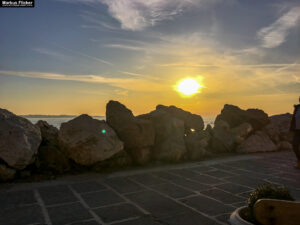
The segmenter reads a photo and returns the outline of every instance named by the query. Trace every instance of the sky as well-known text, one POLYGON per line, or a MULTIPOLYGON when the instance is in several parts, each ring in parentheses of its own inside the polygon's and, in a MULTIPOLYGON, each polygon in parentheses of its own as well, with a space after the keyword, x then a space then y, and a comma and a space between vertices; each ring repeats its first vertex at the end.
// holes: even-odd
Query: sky
POLYGON ((300 0, 107 0, 35 0, 35 8, 0 8, 0 108, 5 108, 17 114, 70 114, 74 115, 85 113, 92 115, 105 115, 105 105, 111 99, 120 101, 133 111, 136 115, 154 110, 157 104, 175 105, 189 111, 205 116, 216 116, 226 104, 234 104, 244 109, 251 108, 261 108, 270 115, 291 112, 300 94, 300 0), (196 94, 188 97, 180 95, 175 89, 177 83, 186 78, 193 78, 201 84, 201 90, 196 94))

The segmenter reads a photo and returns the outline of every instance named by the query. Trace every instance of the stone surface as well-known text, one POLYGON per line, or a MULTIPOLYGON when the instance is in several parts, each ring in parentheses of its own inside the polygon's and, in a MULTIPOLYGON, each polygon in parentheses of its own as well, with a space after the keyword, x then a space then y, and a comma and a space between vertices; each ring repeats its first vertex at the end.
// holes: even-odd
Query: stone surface
POLYGON ((237 151, 240 152, 245 153, 264 152, 269 152, 278 150, 278 148, 272 141, 269 137, 268 135, 261 131, 257 131, 256 133, 252 135, 248 138, 240 145, 238 146, 237 151))
POLYGON ((205 131, 196 131, 186 134, 185 138, 185 142, 187 150, 187 158, 191 160, 195 160, 203 158, 205 156, 210 155, 210 153, 207 149, 208 146, 211 138, 209 132, 205 131))
POLYGON ((152 121, 155 131, 155 145, 152 151, 152 156, 155 160, 170 161, 178 161, 183 158, 186 152, 187 152, 184 139, 185 130, 183 121, 178 119, 177 118, 162 110, 156 110, 147 114, 141 115, 138 117, 152 121))
POLYGON ((216 152, 232 152, 235 150, 236 144, 236 136, 231 133, 229 124, 226 122, 222 120, 218 120, 215 125, 213 129, 213 133, 212 137, 211 144, 212 149, 216 152))
POLYGON ((0 164, 0 182, 3 181, 7 181, 11 180, 15 177, 16 171, 15 169, 9 168, 6 166, 2 164, 0 164))
POLYGON ((60 173, 66 172, 66 171, 70 170, 70 164, 69 160, 67 156, 62 150, 59 144, 59 140, 58 138, 59 134, 59 130, 55 127, 51 125, 50 125, 45 121, 41 120, 37 122, 36 126, 40 128, 42 139, 42 141, 38 151, 37 160, 36 164, 39 169, 46 170, 50 171, 48 170, 54 171, 60 173))
POLYGON ((239 125, 238 126, 231 129, 231 133, 235 136, 235 143, 240 144, 250 135, 253 130, 253 129, 250 123, 243 123, 239 125))
POLYGON ((37 154, 38 148, 41 142, 41 134, 39 129, 26 119, 18 116, 4 109, 0 109, 0 159, 4 160, 10 167, 20 170, 23 169, 34 161, 34 156, 37 154))
POLYGON ((245 122, 250 123, 254 130, 259 130, 261 129, 269 123, 269 119, 267 114, 261 110, 257 109, 251 109, 243 110, 238 107, 233 105, 225 104, 223 110, 222 108, 221 114, 218 115, 215 122, 218 122, 220 120, 226 121, 230 126, 232 128, 237 126, 245 122))
POLYGON ((270 122, 264 129, 264 130, 275 143, 278 143, 282 141, 292 142, 292 138, 293 136, 289 129, 290 129, 290 125, 292 117, 292 115, 288 113, 284 114, 276 115, 270 117, 270 122))
POLYGON ((280 185, 286 185, 295 199, 300 201, 300 182, 298 170, 294 168, 295 158, 293 152, 275 152, 245 155, 232 156, 213 160, 164 166, 159 167, 119 172, 106 175, 93 173, 82 175, 61 177, 56 180, 34 183, 14 183, 0 186, 0 224, 19 225, 47 224, 60 225, 101 225, 103 220, 108 224, 129 225, 157 225, 161 224, 180 225, 220 225, 227 221, 229 215, 233 210, 246 204, 245 199, 249 197, 252 190, 262 183, 275 182, 280 185), (226 176, 231 173, 240 175, 226 176))
POLYGON ((189 112, 182 109, 178 108, 174 106, 171 106, 157 105, 156 109, 158 110, 162 110, 170 114, 174 117, 183 121, 184 121, 185 131, 186 133, 191 132, 191 128, 192 129, 195 131, 202 131, 204 128, 204 122, 201 116, 196 114, 193 114, 189 112))
POLYGON ((113 128, 114 128, 120 138, 124 143, 125 149, 132 157, 134 161, 140 164, 144 164, 149 160, 150 156, 150 150, 154 143, 155 134, 153 126, 151 122, 146 120, 141 119, 134 117, 133 113, 123 105, 116 101, 109 101, 106 107, 106 119, 108 124, 113 128))
POLYGON ((123 142, 119 140, 118 136, 112 128, 104 121, 97 120, 87 115, 84 114, 74 119, 62 124, 60 130, 59 134, 59 138, 60 142, 68 156, 77 163, 81 165, 92 165, 110 158, 123 150, 123 142))

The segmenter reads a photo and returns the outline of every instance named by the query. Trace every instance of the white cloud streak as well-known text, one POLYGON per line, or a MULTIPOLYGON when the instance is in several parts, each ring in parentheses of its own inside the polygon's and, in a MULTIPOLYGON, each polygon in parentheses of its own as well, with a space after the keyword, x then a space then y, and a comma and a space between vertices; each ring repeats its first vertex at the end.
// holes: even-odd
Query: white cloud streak
POLYGON ((281 45, 283 43, 284 43, 291 29, 295 27, 299 23, 300 19, 300 7, 294 7, 284 14, 273 23, 269 26, 263 28, 257 32, 257 37, 261 40, 262 44, 262 47, 269 48, 274 48, 281 45))

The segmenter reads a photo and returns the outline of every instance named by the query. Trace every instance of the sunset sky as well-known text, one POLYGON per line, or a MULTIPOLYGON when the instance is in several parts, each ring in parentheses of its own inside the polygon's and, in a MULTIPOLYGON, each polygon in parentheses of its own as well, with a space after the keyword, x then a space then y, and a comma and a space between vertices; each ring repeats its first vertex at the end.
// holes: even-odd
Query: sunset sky
POLYGON ((148 112, 154 109, 157 104, 174 105, 205 116, 213 116, 219 113, 225 103, 229 103, 245 108, 261 108, 269 114, 292 112, 300 94, 300 0, 35 0, 35 8, 0 8, 0 108, 5 108, 17 114, 78 114, 105 115, 105 104, 111 99, 121 101, 136 114, 148 112), (186 78, 193 78, 201 84, 200 92, 187 98, 174 90, 177 83, 186 78))

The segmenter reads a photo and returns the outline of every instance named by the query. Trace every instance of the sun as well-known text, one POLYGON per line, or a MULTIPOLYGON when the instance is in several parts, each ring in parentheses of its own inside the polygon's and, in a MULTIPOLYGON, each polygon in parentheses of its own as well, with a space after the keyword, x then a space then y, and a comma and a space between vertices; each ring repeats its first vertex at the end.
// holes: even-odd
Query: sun
POLYGON ((176 88, 178 92, 182 93, 184 95, 189 96, 193 95, 197 93, 199 93, 199 89, 203 86, 202 85, 198 83, 198 81, 192 78, 187 78, 179 82, 176 88))

